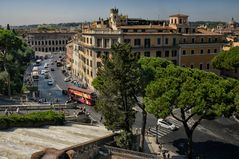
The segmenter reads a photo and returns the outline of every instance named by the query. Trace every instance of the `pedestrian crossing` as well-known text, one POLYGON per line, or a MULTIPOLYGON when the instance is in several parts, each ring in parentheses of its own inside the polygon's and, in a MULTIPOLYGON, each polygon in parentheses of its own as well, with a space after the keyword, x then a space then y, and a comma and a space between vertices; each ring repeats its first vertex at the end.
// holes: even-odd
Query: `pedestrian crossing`
MULTIPOLYGON (((155 136, 159 136, 157 137, 160 138, 169 134, 173 132, 173 130, 158 126, 158 130, 157 132, 156 126, 154 127, 149 128, 148 133, 155 136)), ((179 128, 183 126, 182 122, 179 121, 170 116, 166 118, 167 120, 168 121, 175 125, 178 129, 179 128)), ((189 121, 188 123, 190 127, 193 125, 193 121, 189 121)))

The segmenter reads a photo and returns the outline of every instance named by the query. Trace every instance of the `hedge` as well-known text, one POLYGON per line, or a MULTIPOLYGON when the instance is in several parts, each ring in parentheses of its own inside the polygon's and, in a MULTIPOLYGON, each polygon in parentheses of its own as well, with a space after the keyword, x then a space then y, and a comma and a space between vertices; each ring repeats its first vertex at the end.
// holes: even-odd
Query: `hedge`
POLYGON ((24 115, 18 114, 13 114, 8 116, 0 115, 0 129, 5 129, 15 127, 40 127, 46 125, 63 125, 65 120, 64 114, 51 111, 46 111, 48 112, 35 112, 27 114, 22 114, 24 115))

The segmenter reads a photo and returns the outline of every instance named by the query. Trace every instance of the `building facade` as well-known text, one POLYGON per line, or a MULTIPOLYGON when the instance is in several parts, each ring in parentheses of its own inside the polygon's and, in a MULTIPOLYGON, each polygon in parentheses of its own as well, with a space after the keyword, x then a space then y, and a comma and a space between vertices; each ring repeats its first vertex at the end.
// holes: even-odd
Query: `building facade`
POLYGON ((47 52, 45 53, 54 52, 60 52, 65 53, 66 49, 66 45, 72 38, 75 34, 74 32, 60 32, 50 31, 48 32, 31 32, 27 34, 26 39, 27 42, 35 52, 47 52))
POLYGON ((126 16, 118 15, 118 9, 111 9, 109 18, 106 20, 101 19, 82 29, 82 34, 78 41, 73 44, 74 51, 73 52, 73 74, 77 77, 84 83, 91 87, 91 83, 97 74, 97 70, 101 65, 101 59, 102 55, 107 56, 111 54, 110 50, 112 45, 116 43, 127 43, 131 44, 133 52, 139 56, 152 57, 158 57, 165 58, 172 61, 174 64, 186 67, 196 68, 215 72, 211 64, 211 59, 223 48, 223 36, 220 34, 198 29, 195 27, 190 26, 187 15, 178 14, 170 16, 169 20, 169 24, 163 23, 154 24, 141 19, 131 19, 126 16))

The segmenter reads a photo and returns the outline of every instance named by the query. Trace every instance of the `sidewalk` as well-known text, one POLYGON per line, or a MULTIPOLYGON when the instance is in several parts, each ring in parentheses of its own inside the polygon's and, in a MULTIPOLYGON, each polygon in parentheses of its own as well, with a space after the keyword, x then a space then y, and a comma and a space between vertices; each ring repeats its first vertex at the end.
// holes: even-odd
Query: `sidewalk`
POLYGON ((154 136, 146 135, 145 138, 145 152, 150 153, 156 154, 161 158, 171 158, 175 156, 179 156, 179 155, 173 152, 167 150, 162 146, 161 150, 160 147, 160 145, 156 143, 156 138, 154 136))

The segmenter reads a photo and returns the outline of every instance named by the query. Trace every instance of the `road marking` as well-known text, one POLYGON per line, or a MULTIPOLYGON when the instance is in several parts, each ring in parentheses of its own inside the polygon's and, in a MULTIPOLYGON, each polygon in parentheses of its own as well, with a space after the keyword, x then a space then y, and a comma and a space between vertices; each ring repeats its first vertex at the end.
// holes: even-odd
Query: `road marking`
POLYGON ((64 90, 60 88, 58 84, 56 84, 56 87, 60 90, 64 90))

